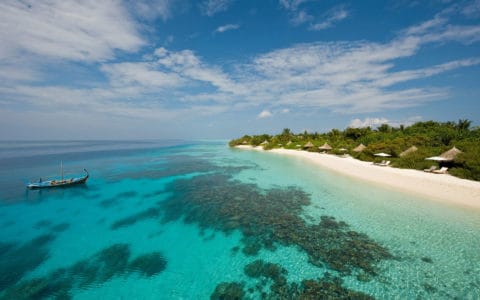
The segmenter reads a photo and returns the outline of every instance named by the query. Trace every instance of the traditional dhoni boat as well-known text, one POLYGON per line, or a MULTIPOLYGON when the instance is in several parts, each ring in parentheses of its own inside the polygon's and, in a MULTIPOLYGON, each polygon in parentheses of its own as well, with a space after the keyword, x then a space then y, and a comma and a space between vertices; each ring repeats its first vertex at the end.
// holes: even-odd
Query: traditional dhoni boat
POLYGON ((61 163, 61 179, 56 180, 56 179, 44 181, 43 182, 41 178, 38 182, 32 182, 27 184, 27 188, 32 189, 48 188, 59 187, 63 187, 85 183, 89 177, 89 172, 85 169, 84 168, 85 175, 81 177, 78 177, 64 178, 63 169, 63 163, 61 163))

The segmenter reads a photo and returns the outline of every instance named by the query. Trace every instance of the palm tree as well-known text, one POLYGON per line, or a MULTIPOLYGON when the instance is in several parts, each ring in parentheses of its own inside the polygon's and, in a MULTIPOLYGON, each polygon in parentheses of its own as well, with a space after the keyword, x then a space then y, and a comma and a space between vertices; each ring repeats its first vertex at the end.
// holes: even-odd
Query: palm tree
POLYGON ((470 128, 471 124, 471 121, 467 119, 459 119, 457 124, 456 126, 458 130, 462 131, 466 131, 470 128))

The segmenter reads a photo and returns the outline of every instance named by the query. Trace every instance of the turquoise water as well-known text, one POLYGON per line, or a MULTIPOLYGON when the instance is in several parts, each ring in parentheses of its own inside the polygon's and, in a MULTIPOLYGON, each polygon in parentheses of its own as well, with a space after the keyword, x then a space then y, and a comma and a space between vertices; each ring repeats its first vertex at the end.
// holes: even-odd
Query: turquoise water
POLYGON ((252 299, 294 299, 302 296, 395 299, 425 298, 430 299, 479 299, 480 292, 480 213, 366 184, 312 166, 305 160, 266 153, 228 148, 225 142, 185 142, 177 141, 109 142, 86 141, 82 142, 0 142, 0 216, 1 224, 0 261, 0 299, 208 299, 228 295, 252 299), (80 176, 82 168, 87 168, 92 176, 86 185, 63 189, 27 191, 23 182, 58 175, 60 159, 64 162, 65 172, 80 176))

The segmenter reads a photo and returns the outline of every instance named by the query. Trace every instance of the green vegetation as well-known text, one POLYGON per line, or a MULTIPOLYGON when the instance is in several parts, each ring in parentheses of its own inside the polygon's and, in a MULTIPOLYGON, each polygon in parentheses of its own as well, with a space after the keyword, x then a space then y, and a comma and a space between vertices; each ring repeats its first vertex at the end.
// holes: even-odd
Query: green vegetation
POLYGON ((318 148, 326 143, 333 148, 329 153, 336 154, 348 154, 358 159, 366 161, 377 161, 383 159, 375 157, 375 153, 382 152, 392 155, 388 159, 393 167, 423 170, 439 163, 433 161, 425 160, 425 158, 439 155, 455 146, 462 151, 451 161, 439 162, 443 166, 448 167, 450 174, 458 177, 480 181, 480 127, 471 128, 471 120, 460 120, 456 122, 437 122, 433 121, 419 122, 407 127, 403 126, 395 127, 384 124, 375 129, 369 127, 363 128, 348 128, 344 130, 333 129, 326 133, 310 133, 306 131, 295 135, 289 129, 285 129, 278 135, 273 135, 264 134, 251 136, 247 135, 230 141, 229 146, 246 145, 261 146, 266 150, 277 148, 295 149, 316 152, 324 151, 318 148), (367 146, 363 151, 357 152, 352 150, 360 144, 367 146), (417 150, 403 155, 399 155, 412 146, 416 146, 417 150), (308 147, 310 142, 314 147, 308 147))

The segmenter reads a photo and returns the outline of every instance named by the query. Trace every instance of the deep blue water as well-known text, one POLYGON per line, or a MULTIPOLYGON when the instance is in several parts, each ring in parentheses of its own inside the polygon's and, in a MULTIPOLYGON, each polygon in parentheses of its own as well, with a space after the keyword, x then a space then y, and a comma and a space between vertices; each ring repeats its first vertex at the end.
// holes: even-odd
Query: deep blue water
POLYGON ((301 297, 372 297, 380 299, 409 298, 445 299, 457 298, 476 299, 480 297, 480 213, 368 185, 310 166, 304 160, 266 153, 228 148, 225 141, 79 141, 1 142, 0 147, 0 299, 205 299, 229 296, 247 299, 293 299, 301 297), (67 175, 79 176, 85 167, 92 174, 87 184, 69 188, 30 191, 24 187, 27 181, 59 177, 61 160, 67 175))

